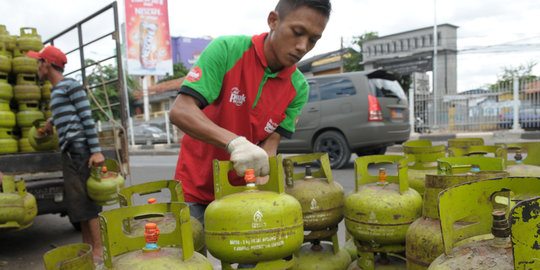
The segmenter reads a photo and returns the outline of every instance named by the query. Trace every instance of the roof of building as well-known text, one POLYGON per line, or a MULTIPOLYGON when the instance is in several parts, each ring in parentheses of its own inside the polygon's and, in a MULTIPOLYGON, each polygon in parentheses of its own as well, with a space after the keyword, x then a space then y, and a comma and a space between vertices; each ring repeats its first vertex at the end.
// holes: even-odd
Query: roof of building
POLYGON ((313 63, 321 60, 331 58, 337 56, 341 55, 340 54, 348 52, 350 48, 342 48, 344 49, 340 49, 317 55, 301 61, 297 64, 297 68, 302 72, 310 72, 313 65, 313 63))
MULTIPOLYGON (((150 96, 157 95, 165 93, 169 91, 173 91, 176 93, 180 88, 183 82, 185 77, 181 77, 181 78, 171 80, 160 83, 149 87, 148 90, 148 95, 150 96)), ((133 91, 134 99, 138 100, 143 98, 143 93, 142 88, 141 90, 137 90, 133 91)))

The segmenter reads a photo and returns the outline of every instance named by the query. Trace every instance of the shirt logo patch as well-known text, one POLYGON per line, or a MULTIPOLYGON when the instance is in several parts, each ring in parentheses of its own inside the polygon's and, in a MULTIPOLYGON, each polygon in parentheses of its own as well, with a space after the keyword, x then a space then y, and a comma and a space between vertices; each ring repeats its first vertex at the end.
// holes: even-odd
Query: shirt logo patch
POLYGON ((233 103, 237 106, 242 106, 245 101, 246 101, 246 97, 245 94, 240 94, 240 89, 236 88, 238 87, 234 87, 231 89, 231 93, 230 97, 229 102, 233 103))
POLYGON ((194 67, 187 75, 186 77, 187 81, 191 82, 195 82, 199 80, 202 76, 202 70, 199 68, 201 67, 194 67))
POLYGON ((280 124, 276 123, 271 119, 270 118, 266 125, 264 129, 267 133, 272 133, 276 130, 279 125, 280 124))

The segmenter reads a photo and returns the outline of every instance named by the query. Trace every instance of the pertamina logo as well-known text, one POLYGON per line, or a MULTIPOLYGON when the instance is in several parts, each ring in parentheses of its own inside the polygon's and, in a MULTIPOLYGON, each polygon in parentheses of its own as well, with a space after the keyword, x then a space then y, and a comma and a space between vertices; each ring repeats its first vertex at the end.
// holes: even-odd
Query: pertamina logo
POLYGON ((273 119, 269 119, 269 120, 266 125, 264 129, 267 133, 271 133, 275 131, 279 125, 279 124, 274 122, 274 121, 271 120, 273 119))
POLYGON ((202 69, 201 71, 200 67, 194 67, 187 75, 186 77, 187 81, 192 82, 198 81, 202 76, 202 69))
POLYGON ((241 90, 236 87, 234 87, 231 89, 231 93, 230 97, 229 102, 233 103, 237 106, 242 106, 243 104, 246 100, 246 98, 245 94, 240 94, 241 90))
POLYGON ((266 227, 266 223, 263 220, 263 214, 259 211, 261 210, 257 210, 254 214, 253 217, 252 228, 255 229, 260 229, 266 227))

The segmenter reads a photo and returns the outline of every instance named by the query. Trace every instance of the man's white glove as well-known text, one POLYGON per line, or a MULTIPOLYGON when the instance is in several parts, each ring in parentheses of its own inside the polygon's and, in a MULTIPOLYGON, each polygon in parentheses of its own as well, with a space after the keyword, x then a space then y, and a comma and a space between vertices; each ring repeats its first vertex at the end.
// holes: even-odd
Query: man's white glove
POLYGON ((234 167, 236 171, 239 176, 244 176, 246 169, 254 169, 255 176, 265 176, 269 174, 269 163, 268 156, 265 150, 247 140, 245 137, 239 136, 229 141, 226 147, 226 151, 231 155, 230 159, 233 163, 234 167))

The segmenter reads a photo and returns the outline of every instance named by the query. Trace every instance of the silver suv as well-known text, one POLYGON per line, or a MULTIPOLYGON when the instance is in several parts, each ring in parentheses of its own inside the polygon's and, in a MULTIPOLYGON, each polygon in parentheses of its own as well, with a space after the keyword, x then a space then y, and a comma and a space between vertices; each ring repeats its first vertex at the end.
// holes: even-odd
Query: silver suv
POLYGON ((345 73, 318 76, 307 79, 310 87, 309 99, 302 111, 296 126, 296 130, 291 139, 282 138, 278 148, 278 153, 295 153, 328 152, 332 168, 340 168, 349 163, 352 151, 360 156, 385 153, 388 146, 408 140, 410 133, 408 102, 403 90, 397 81, 396 75, 384 70, 374 70, 370 71, 345 73))

